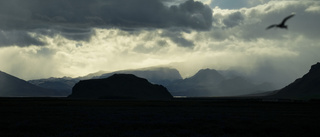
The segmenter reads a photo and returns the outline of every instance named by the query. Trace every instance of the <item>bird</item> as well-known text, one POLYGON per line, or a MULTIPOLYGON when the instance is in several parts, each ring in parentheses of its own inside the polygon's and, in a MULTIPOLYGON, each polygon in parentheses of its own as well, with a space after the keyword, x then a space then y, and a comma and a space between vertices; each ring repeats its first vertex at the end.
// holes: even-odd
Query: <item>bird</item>
POLYGON ((274 27, 277 27, 283 29, 288 29, 288 26, 286 25, 285 24, 286 21, 296 15, 293 14, 289 16, 288 16, 285 18, 283 20, 280 24, 276 24, 270 25, 270 26, 266 28, 266 30, 270 29, 274 27))

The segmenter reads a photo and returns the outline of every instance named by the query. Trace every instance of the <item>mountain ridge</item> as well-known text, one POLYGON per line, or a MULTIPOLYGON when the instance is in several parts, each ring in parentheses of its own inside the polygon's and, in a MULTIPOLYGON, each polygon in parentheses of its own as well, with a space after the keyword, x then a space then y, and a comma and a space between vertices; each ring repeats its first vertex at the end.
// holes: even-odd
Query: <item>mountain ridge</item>
POLYGON ((177 81, 173 83, 167 87, 172 94, 176 96, 202 97, 232 96, 236 96, 248 94, 258 93, 266 91, 273 90, 272 85, 268 84, 269 83, 254 84, 248 80, 242 77, 238 76, 227 78, 214 69, 201 69, 192 77, 177 81))
POLYGON ((42 88, 27 82, 27 81, 21 79, 11 75, 4 72, 0 71, 0 96, 3 97, 43 97, 54 96, 58 96, 62 95, 58 93, 48 89, 42 88))
POLYGON ((260 84, 261 85, 251 83, 245 79, 241 79, 240 76, 227 77, 223 75, 218 71, 214 69, 203 69, 199 70, 196 74, 190 77, 183 79, 180 74, 178 70, 168 67, 151 67, 134 70, 136 69, 128 70, 122 70, 103 74, 102 75, 103 71, 98 72, 89 74, 86 76, 79 77, 71 79, 67 77, 61 78, 53 78, 36 80, 32 80, 29 82, 47 88, 51 88, 55 90, 60 92, 64 92, 66 97, 72 93, 72 89, 75 84, 84 78, 95 79, 99 79, 106 78, 115 74, 133 74, 139 77, 145 78, 152 83, 162 85, 168 88, 168 89, 173 95, 180 96, 230 96, 248 94, 259 93, 263 91, 272 90, 272 85, 264 83, 260 84), (238 86, 234 86, 231 84, 237 84, 238 86), (242 84, 238 84, 237 83, 244 83, 242 84))
POLYGON ((301 99, 305 99, 320 98, 320 64, 318 61, 316 64, 312 65, 309 71, 300 78, 297 79, 293 82, 285 87, 281 89, 274 95, 271 97, 282 98, 286 98, 301 99))

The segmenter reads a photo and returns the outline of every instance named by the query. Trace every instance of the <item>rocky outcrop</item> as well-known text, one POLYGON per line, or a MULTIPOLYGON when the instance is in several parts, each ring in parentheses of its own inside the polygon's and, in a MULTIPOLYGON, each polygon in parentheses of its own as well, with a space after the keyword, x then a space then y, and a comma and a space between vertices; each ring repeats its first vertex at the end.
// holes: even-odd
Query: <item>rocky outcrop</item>
POLYGON ((72 98, 95 99, 131 99, 152 100, 168 100, 173 98, 166 88, 160 85, 156 85, 152 84, 145 79, 137 77, 131 74, 115 74, 107 78, 101 79, 83 80, 77 83, 72 90, 72 94, 68 97, 72 98))

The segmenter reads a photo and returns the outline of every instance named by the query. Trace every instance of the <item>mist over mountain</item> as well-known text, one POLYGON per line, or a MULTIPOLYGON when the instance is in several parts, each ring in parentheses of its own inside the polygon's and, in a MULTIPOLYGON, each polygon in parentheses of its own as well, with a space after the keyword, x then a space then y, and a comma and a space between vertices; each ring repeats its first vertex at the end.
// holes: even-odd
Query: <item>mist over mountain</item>
POLYGON ((308 73, 307 73, 302 77, 297 79, 292 83, 280 90, 274 95, 272 97, 280 98, 299 99, 305 99, 320 98, 320 64, 319 62, 311 66, 311 68, 308 73))
POLYGON ((198 71, 193 77, 187 78, 183 80, 179 80, 167 86, 170 92, 175 96, 191 96, 196 97, 229 96, 236 96, 248 94, 259 93, 266 91, 275 90, 271 83, 267 83, 255 84, 243 77, 237 76, 235 75, 234 77, 228 76, 226 77, 222 75, 217 71, 213 69, 205 69, 198 71))
POLYGON ((62 94, 58 92, 36 86, 25 81, 16 77, 10 75, 1 71, 0 72, 0 96, 3 97, 42 97, 57 96, 61 96, 62 94))
POLYGON ((131 74, 115 74, 107 78, 99 79, 83 80, 77 83, 72 90, 72 94, 68 97, 72 98, 101 99, 133 99, 154 100, 168 100, 173 98, 166 88, 160 85, 151 84, 147 79, 141 78, 131 74))

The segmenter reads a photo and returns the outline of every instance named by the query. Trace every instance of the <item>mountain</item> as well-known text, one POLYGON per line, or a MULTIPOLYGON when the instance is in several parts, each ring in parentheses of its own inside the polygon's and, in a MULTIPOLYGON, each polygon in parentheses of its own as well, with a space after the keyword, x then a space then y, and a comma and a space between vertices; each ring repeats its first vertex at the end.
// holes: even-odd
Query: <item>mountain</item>
POLYGON ((63 97, 64 96, 67 96, 71 94, 72 90, 72 88, 75 84, 76 83, 80 81, 80 79, 78 78, 62 77, 64 78, 56 78, 40 79, 27 81, 30 83, 43 88, 54 90, 61 93, 63 97))
POLYGON ((267 83, 258 84, 254 84, 250 81, 243 77, 241 77, 234 73, 227 75, 222 75, 220 72, 213 69, 203 69, 198 72, 193 76, 189 78, 183 79, 182 78, 178 70, 172 68, 162 67, 150 67, 152 68, 147 68, 131 70, 124 70, 113 72, 108 73, 102 72, 93 73, 86 76, 74 78, 62 77, 64 78, 54 78, 34 80, 29 81, 30 83, 46 88, 53 89, 60 92, 65 96, 69 96, 72 92, 72 88, 75 84, 81 80, 90 79, 101 79, 109 77, 115 74, 132 74, 137 76, 143 78, 147 79, 151 83, 163 85, 175 96, 235 96, 249 94, 258 94, 264 91, 270 91, 274 90, 271 84, 267 83))
POLYGON ((109 72, 106 71, 97 71, 99 72, 91 73, 90 74, 83 76, 75 78, 81 80, 91 79, 95 77, 96 77, 100 76, 109 72))
POLYGON ((228 77, 227 78, 219 73, 219 72, 213 69, 203 69, 198 72, 193 76, 189 78, 186 79, 173 82, 172 84, 167 86, 170 92, 175 96, 191 96, 195 97, 202 96, 202 97, 207 96, 238 96, 248 94, 259 93, 265 91, 274 90, 271 84, 267 83, 258 84, 254 84, 248 80, 240 76, 228 77))
POLYGON ((133 74, 139 77, 145 78, 149 80, 151 82, 156 84, 167 85, 173 81, 177 80, 182 78, 178 70, 172 68, 162 67, 153 67, 149 68, 145 68, 133 70, 125 70, 107 73, 104 71, 100 71, 95 73, 89 74, 85 76, 74 78, 65 77, 61 78, 56 78, 40 79, 27 81, 33 84, 41 87, 50 89, 61 92, 65 96, 69 96, 72 92, 72 88, 75 84, 81 80, 90 79, 99 79, 106 78, 114 74, 133 74))
POLYGON ((47 89, 36 86, 25 81, 16 77, 10 75, 1 71, 0 72, 0 96, 3 97, 40 97, 57 96, 61 96, 61 94, 47 89))
POLYGON ((199 70, 194 76, 182 80, 178 80, 173 82, 169 85, 167 87, 170 92, 175 96, 211 96, 215 94, 211 91, 219 92, 218 89, 218 84, 225 79, 222 75, 215 70, 213 69, 202 69, 204 70, 199 70))
POLYGON ((160 85, 156 85, 152 84, 147 80, 143 78, 140 78, 134 75, 130 74, 115 74, 107 78, 102 79, 98 79, 84 80, 77 83, 73 88, 72 93, 69 97, 71 98, 75 98, 98 99, 133 99, 154 100, 169 100, 173 98, 166 88, 160 85))
POLYGON ((320 64, 318 61, 318 63, 311 66, 311 68, 307 74, 306 74, 301 78, 296 79, 295 81, 287 86, 280 90, 274 95, 272 97, 282 98, 297 99, 311 99, 315 98, 319 99, 320 97, 320 64))

